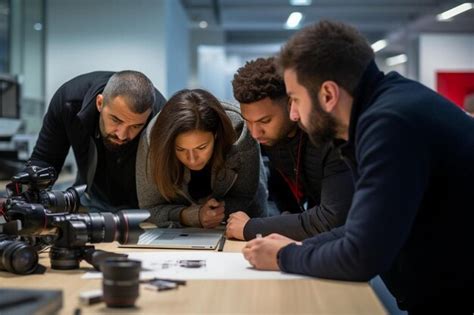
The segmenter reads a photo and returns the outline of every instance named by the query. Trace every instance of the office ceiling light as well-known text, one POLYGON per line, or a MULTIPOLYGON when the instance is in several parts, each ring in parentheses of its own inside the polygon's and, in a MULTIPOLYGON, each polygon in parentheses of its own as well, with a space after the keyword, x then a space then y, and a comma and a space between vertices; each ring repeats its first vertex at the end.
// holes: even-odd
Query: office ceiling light
POLYGON ((33 26, 34 30, 39 31, 40 31, 44 28, 43 27, 42 23, 35 23, 33 26))
POLYGON ((313 0, 290 0, 290 4, 293 6, 307 6, 311 5, 312 1, 313 0))
POLYGON ((371 45, 372 48, 374 52, 377 52, 385 48, 387 45, 388 44, 386 40, 379 40, 377 41, 371 45))
POLYGON ((204 21, 199 22, 199 27, 203 29, 207 28, 208 26, 208 22, 203 20, 204 21))
POLYGON ((300 23, 303 17, 303 14, 299 12, 292 12, 289 16, 286 22, 286 27, 290 29, 297 28, 300 23))
POLYGON ((386 61, 385 61, 387 66, 393 66, 405 63, 406 61, 407 63, 407 55, 405 54, 400 54, 386 59, 386 61))
POLYGON ((472 3, 464 3, 462 4, 457 6, 451 9, 437 15, 437 20, 440 21, 445 21, 450 19, 454 17, 455 16, 474 8, 474 4, 472 3))

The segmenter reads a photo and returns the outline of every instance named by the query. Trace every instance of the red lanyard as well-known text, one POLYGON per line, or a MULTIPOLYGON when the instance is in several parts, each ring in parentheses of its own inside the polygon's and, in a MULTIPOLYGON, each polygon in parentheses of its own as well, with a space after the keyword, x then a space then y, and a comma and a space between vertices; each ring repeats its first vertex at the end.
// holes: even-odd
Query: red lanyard
POLYGON ((281 171, 277 169, 284 179, 288 185, 292 193, 296 200, 301 211, 305 211, 305 210, 302 204, 301 200, 304 194, 303 193, 300 189, 299 185, 301 168, 300 166, 302 149, 303 139, 303 132, 300 132, 300 137, 298 145, 297 153, 296 158, 295 168, 293 169, 295 173, 295 180, 294 182, 281 171))

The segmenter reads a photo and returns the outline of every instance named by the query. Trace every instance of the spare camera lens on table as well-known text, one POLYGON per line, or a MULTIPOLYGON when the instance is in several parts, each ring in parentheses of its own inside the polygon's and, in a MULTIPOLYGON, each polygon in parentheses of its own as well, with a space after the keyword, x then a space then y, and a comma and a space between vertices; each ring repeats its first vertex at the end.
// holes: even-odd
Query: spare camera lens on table
POLYGON ((114 257, 108 258, 101 264, 101 269, 103 276, 102 286, 103 290, 103 299, 108 307, 133 307, 139 295, 139 278, 141 267, 141 262, 137 260, 131 260, 127 258, 119 257, 114 257))
POLYGON ((10 239, 8 236, 0 234, 0 270, 6 270, 6 271, 18 274, 27 274, 31 273, 35 271, 38 265, 38 255, 35 248, 23 242, 14 239, 10 239))

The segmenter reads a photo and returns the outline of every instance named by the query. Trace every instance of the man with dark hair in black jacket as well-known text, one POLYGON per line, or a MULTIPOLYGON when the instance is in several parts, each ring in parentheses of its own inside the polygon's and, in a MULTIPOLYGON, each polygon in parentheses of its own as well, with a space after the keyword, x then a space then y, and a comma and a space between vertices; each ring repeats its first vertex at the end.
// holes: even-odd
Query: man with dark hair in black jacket
POLYGON ((259 58, 244 65, 234 76, 233 85, 234 97, 239 101, 242 115, 251 134, 262 146, 262 151, 268 156, 270 172, 268 183, 270 195, 281 212, 292 212, 292 214, 261 218, 250 218, 247 214, 241 211, 231 214, 227 222, 226 233, 228 237, 247 240, 255 238, 256 234, 267 235, 274 233, 279 233, 298 240, 304 239, 344 224, 351 203, 353 191, 353 183, 350 170, 340 158, 333 144, 329 142, 317 147, 310 143, 308 136, 289 117, 289 101, 282 76, 277 72, 273 58, 259 58), (306 203, 308 210, 303 207, 306 203))
POLYGON ((72 147, 78 169, 76 184, 87 184, 87 192, 80 200, 84 206, 97 211, 112 211, 125 208, 138 208, 135 178, 135 167, 136 153, 140 134, 151 118, 163 106, 165 99, 154 87, 150 80, 142 73, 134 71, 123 71, 119 72, 94 72, 81 75, 67 82, 58 89, 50 103, 34 150, 28 164, 42 167, 53 166, 59 175, 69 150, 72 147))
POLYGON ((374 53, 364 37, 351 27, 343 24, 324 21, 301 30, 282 48, 278 61, 284 72, 286 90, 291 99, 290 117, 304 125, 316 143, 337 137, 349 140, 340 152, 352 167, 356 182, 355 193, 345 226, 306 240, 301 243, 276 234, 248 242, 244 254, 251 264, 260 269, 277 269, 324 278, 366 282, 379 273, 401 308, 413 313, 462 313, 471 314, 474 310, 474 265, 472 225, 474 221, 474 195, 471 190, 474 179, 474 119, 452 103, 431 90, 394 72, 385 75, 379 71, 374 61, 374 53))

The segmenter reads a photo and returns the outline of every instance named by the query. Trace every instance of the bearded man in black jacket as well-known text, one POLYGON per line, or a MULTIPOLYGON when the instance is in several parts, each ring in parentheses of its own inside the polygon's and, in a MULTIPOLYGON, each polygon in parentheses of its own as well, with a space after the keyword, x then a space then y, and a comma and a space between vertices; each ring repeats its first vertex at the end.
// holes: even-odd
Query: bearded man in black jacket
POLYGON ((397 300, 399 307, 415 314, 472 314, 474 310, 474 265, 472 225, 474 221, 474 195, 471 190, 474 179, 474 119, 448 100, 417 82, 409 80, 394 72, 386 74, 379 71, 374 61, 374 53, 364 37, 349 25, 323 21, 302 30, 292 37, 279 54, 278 62, 284 72, 286 90, 291 99, 290 117, 307 128, 315 144, 339 136, 349 141, 340 153, 351 167, 356 181, 354 197, 345 225, 299 243, 277 234, 248 242, 243 251, 246 258, 258 269, 280 270, 323 278, 353 281, 367 281, 379 274, 397 300))
POLYGON ((61 85, 51 100, 34 150, 28 164, 42 167, 53 166, 59 175, 69 150, 72 147, 78 169, 76 184, 87 184, 87 191, 81 199, 82 205, 93 211, 113 211, 126 208, 138 208, 135 177, 135 162, 139 136, 151 117, 158 112, 165 102, 164 98, 154 87, 151 81, 142 73, 136 71, 104 72, 85 73, 61 85))
POLYGON ((241 211, 231 214, 227 222, 226 237, 247 240, 255 238, 256 234, 267 235, 274 233, 279 233, 297 240, 302 240, 344 224, 352 200, 353 188, 352 176, 349 168, 340 158, 332 142, 328 142, 317 147, 310 142, 306 133, 299 128, 297 124, 289 119, 289 101, 282 76, 277 72, 273 58, 259 58, 247 63, 237 71, 232 82, 234 97, 239 101, 242 115, 251 134, 261 145, 262 151, 269 159, 270 176, 268 181, 269 193, 280 211, 288 214, 264 218, 250 218, 247 214, 241 211))

